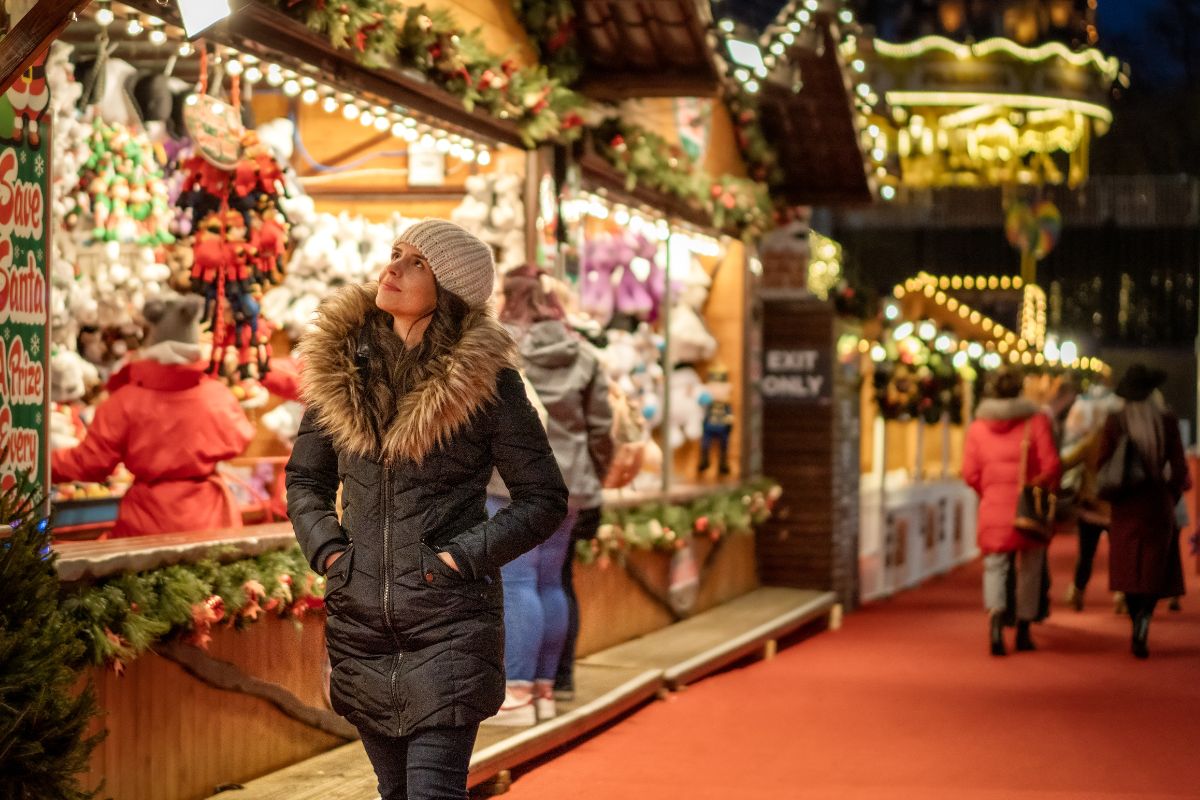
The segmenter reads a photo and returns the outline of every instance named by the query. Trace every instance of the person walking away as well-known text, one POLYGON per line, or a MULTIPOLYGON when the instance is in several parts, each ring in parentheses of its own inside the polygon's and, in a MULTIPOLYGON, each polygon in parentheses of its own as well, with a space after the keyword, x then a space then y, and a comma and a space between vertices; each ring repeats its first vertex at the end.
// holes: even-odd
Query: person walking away
POLYGON ((983 600, 989 615, 990 649, 994 656, 1006 655, 1002 622, 1007 606, 1006 584, 1010 571, 1016 570, 1017 651, 1036 650, 1029 627, 1038 613, 1046 544, 1019 531, 1014 524, 1023 481, 1048 491, 1055 489, 1059 480, 1060 463, 1051 432, 1049 419, 1030 401, 1020 397, 1023 377, 1013 368, 1005 367, 992 373, 964 443, 963 478, 980 496, 977 539, 984 556, 983 600))
POLYGON ((382 800, 465 800, 469 763, 479 723, 496 712, 504 699, 502 565, 537 546, 557 528, 567 511, 567 491, 540 421, 525 392, 513 341, 489 309, 495 274, 491 248, 465 230, 444 220, 424 220, 402 233, 376 283, 344 287, 325 301, 300 346, 306 411, 286 470, 289 513, 300 545, 313 570, 324 575, 332 708, 357 728, 376 775, 382 800), (486 485, 495 468, 511 491, 512 504, 490 520, 485 509, 486 485), (335 508, 341 487, 341 518, 335 508))
POLYGON ((1102 486, 1112 507, 1110 534, 1110 580, 1112 591, 1123 591, 1132 627, 1131 652, 1140 659, 1149 657, 1148 638, 1150 624, 1158 599, 1184 595, 1184 585, 1175 508, 1190 482, 1178 420, 1166 405, 1158 389, 1166 381, 1167 373, 1136 363, 1126 371, 1115 392, 1125 402, 1122 411, 1109 417, 1104 427, 1100 457, 1102 477, 1115 467, 1120 470, 1121 482, 1102 486), (1110 464, 1123 438, 1127 441, 1124 465, 1110 464))
MULTIPOLYGON (((592 516, 601 506, 601 482, 613 458, 612 413, 609 406, 607 381, 595 349, 565 325, 565 312, 554 293, 543 285, 543 274, 529 265, 509 272, 503 280, 503 302, 500 318, 517 341, 525 374, 547 412, 547 435, 569 491, 568 515, 546 541, 503 567, 505 591, 505 650, 507 681, 505 704, 488 724, 527 725, 557 716, 554 686, 563 658, 570 625, 570 605, 564 578, 570 578, 565 566, 572 558, 572 532, 581 514, 592 516)), ((504 488, 494 481, 489 490, 489 510, 496 512, 505 505, 504 488)))
POLYGON ((1111 519, 1111 507, 1097 495, 1097 475, 1104 424, 1116 401, 1110 388, 1098 382, 1077 399, 1068 414, 1064 426, 1064 446, 1061 454, 1064 487, 1070 484, 1073 490, 1073 510, 1078 532, 1078 553, 1072 581, 1067 590, 1065 602, 1078 612, 1083 610, 1086 589, 1091 577, 1095 555, 1101 535, 1107 530, 1111 519))
POLYGON ((146 302, 143 312, 149 331, 137 358, 113 375, 106 386, 110 394, 97 408, 95 417, 83 441, 73 448, 52 452, 51 471, 53 481, 103 482, 121 462, 136 478, 120 502, 117 521, 108 538, 240 528, 243 520, 235 499, 216 469, 219 463, 239 456, 254 437, 254 428, 227 386, 205 374, 206 361, 199 343, 203 299, 197 296, 169 294, 146 302))

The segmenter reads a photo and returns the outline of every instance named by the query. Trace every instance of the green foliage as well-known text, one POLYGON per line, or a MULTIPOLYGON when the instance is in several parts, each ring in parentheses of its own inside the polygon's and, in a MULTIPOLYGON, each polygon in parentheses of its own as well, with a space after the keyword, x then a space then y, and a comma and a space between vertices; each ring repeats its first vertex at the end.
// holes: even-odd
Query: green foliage
POLYGON ((126 664, 166 637, 192 634, 201 645, 207 628, 200 610, 214 596, 225 613, 221 623, 241 628, 265 615, 297 619, 309 610, 320 607, 323 580, 312 574, 298 546, 290 549, 221 563, 215 557, 193 564, 175 565, 138 573, 129 573, 69 593, 63 600, 63 611, 80 627, 85 657, 94 664, 126 664))
POLYGON ((0 797, 16 800, 86 800, 97 793, 79 786, 79 776, 87 767, 90 754, 101 736, 86 734, 97 709, 92 687, 76 688, 86 650, 78 623, 59 608, 60 585, 50 544, 49 529, 34 510, 37 505, 27 492, 13 489, 0 496, 0 519, 11 522, 11 535, 0 539, 0 797))
POLYGON ((289 15, 302 19, 309 28, 327 37, 334 46, 353 52, 356 60, 366 66, 377 67, 393 64, 416 69, 437 85, 460 99, 467 110, 477 110, 516 124, 527 147, 549 141, 570 140, 579 136, 585 99, 568 88, 560 77, 552 77, 544 66, 520 67, 514 61, 490 53, 478 30, 464 31, 449 13, 420 4, 405 7, 387 0, 354 0, 333 4, 318 0, 277 0, 277 5, 289 15))
POLYGON ((582 76, 584 60, 578 46, 574 4, 571 0, 513 0, 512 4, 515 12, 538 51, 541 62, 547 66, 551 74, 570 87, 582 76))
POLYGON ((712 492, 688 503, 653 502, 627 508, 605 509, 596 538, 576 543, 576 559, 583 563, 599 562, 604 565, 613 559, 621 559, 628 550, 655 550, 669 552, 684 546, 697 536, 716 541, 727 535, 747 535, 769 518, 781 492, 779 485, 768 479, 758 479, 734 488, 712 492))

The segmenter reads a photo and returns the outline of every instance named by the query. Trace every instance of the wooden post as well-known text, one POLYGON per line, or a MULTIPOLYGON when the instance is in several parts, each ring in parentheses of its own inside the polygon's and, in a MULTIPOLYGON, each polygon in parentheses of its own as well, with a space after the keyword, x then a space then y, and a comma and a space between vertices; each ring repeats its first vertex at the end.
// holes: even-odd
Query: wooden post
POLYGON ((8 32, 0 41, 0 95, 7 91, 19 75, 26 71, 48 46, 74 18, 79 10, 88 4, 89 0, 37 0, 32 8, 14 25, 10 26, 8 32))

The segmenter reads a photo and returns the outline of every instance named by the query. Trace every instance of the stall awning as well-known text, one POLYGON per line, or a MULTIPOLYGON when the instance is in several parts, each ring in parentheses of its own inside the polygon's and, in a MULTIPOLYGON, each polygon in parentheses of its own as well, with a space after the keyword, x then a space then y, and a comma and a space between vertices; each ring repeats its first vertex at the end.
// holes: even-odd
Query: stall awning
POLYGON ((590 96, 606 100, 620 100, 634 97, 717 96, 720 86, 720 78, 707 33, 712 23, 709 3, 698 0, 575 0, 577 32, 585 63, 580 88, 590 96))
POLYGON ((855 109, 836 41, 829 24, 821 24, 821 46, 814 48, 794 47, 786 54, 791 76, 782 78, 775 75, 763 85, 760 110, 764 133, 777 149, 784 178, 778 190, 789 204, 814 205, 867 203, 873 199, 873 190, 866 169, 855 122, 855 109))
MULTIPOLYGON (((373 95, 383 101, 403 107, 412 115, 436 122, 439 127, 494 144, 500 143, 524 147, 517 125, 481 112, 467 110, 460 99, 431 83, 415 71, 403 69, 397 65, 378 68, 365 67, 355 61, 352 53, 335 48, 327 38, 308 29, 303 23, 264 3, 241 0, 233 4, 236 11, 230 18, 205 32, 205 40, 229 46, 294 69, 305 75, 319 76, 323 81, 373 95)), ((172 8, 159 5, 155 0, 121 0, 128 5, 178 25, 178 17, 172 8)))

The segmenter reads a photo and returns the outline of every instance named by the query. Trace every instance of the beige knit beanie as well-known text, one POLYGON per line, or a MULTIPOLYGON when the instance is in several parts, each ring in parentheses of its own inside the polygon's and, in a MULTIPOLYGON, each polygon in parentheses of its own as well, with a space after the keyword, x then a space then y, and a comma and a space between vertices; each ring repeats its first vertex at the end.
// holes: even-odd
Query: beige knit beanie
POLYGON ((439 219, 426 219, 410 227, 397 238, 397 243, 406 243, 418 249, 429 263, 439 285, 462 299, 472 308, 483 307, 492 297, 495 279, 495 265, 491 248, 474 235, 454 223, 439 219))

